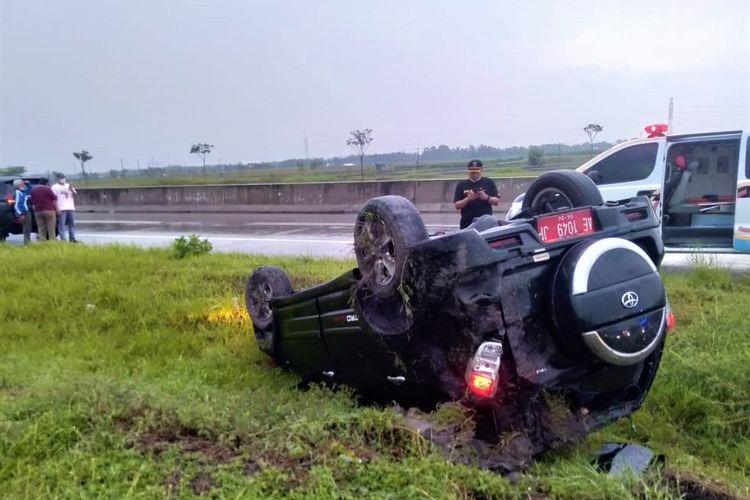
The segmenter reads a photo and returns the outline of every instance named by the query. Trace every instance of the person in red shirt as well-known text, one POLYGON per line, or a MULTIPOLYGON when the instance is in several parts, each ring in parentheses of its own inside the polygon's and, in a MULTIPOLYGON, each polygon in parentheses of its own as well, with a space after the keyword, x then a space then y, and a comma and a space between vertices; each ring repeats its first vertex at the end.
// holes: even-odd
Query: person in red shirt
POLYGON ((46 179, 42 179, 38 185, 33 188, 30 197, 38 227, 38 239, 41 241, 50 241, 55 240, 56 236, 55 232, 56 226, 57 197, 50 187, 46 179))

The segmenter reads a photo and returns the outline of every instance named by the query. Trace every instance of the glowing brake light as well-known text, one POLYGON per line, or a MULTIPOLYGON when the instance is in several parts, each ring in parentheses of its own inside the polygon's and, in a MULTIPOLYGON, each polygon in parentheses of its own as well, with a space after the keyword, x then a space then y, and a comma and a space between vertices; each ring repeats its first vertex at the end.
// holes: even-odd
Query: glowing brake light
POLYGON ((492 397, 497 392, 500 365, 503 348, 501 343, 497 342, 485 342, 481 344, 476 353, 468 365, 465 376, 467 384, 473 393, 481 397, 492 397))
POLYGON ((670 331, 674 329, 676 323, 676 319, 674 313, 670 310, 667 311, 666 320, 666 326, 668 331, 670 331))
POLYGON ((473 392, 481 396, 491 396, 493 391, 493 387, 495 383, 493 379, 487 376, 475 373, 471 377, 470 386, 473 392))
POLYGON ((668 125, 663 123, 655 124, 646 126, 644 130, 649 134, 648 136, 649 138, 662 136, 666 133, 668 129, 668 125))

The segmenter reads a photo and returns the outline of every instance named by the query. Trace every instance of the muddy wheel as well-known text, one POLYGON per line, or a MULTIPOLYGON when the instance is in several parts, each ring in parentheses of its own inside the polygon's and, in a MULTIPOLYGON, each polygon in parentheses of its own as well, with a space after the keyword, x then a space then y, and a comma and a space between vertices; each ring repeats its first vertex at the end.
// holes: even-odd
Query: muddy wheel
POLYGON ((359 212, 354 229, 354 249, 359 269, 362 275, 362 281, 373 294, 381 298, 387 298, 395 295, 400 284, 402 270, 410 248, 429 237, 426 228, 417 210, 411 202, 401 196, 384 196, 370 199, 359 212))
POLYGON ((604 203, 597 187, 590 178, 580 172, 569 170, 559 170, 546 173, 537 178, 529 187, 524 197, 522 208, 537 214, 544 213, 549 213, 581 206, 598 206, 604 203))
POLYGON ((251 274, 246 282, 245 295, 246 308, 251 318, 256 339, 260 349, 270 355, 274 356, 275 340, 273 321, 273 313, 271 303, 272 298, 286 296, 292 294, 292 286, 289 278, 285 271, 278 267, 269 265, 256 268, 251 274))

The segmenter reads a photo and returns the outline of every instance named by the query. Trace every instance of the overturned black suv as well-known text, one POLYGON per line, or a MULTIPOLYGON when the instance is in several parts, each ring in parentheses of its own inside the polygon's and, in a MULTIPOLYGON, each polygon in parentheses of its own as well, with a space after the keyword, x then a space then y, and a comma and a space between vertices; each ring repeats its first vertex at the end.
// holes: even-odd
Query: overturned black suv
POLYGON ((278 267, 264 266, 253 270, 246 284, 246 302, 259 348, 306 380, 327 380, 355 387, 364 398, 430 408, 445 401, 458 401, 472 409, 484 425, 476 427, 482 441, 497 442, 507 433, 525 435, 534 453, 568 442, 635 410, 644 400, 657 371, 666 333, 673 320, 658 269, 664 250, 649 199, 642 197, 605 204, 592 180, 574 171, 555 171, 538 177, 527 191, 522 212, 510 222, 484 216, 465 229, 451 234, 429 236, 417 210, 407 199, 390 195, 369 200, 358 214, 353 235, 358 267, 327 283, 295 292, 286 273, 278 267))

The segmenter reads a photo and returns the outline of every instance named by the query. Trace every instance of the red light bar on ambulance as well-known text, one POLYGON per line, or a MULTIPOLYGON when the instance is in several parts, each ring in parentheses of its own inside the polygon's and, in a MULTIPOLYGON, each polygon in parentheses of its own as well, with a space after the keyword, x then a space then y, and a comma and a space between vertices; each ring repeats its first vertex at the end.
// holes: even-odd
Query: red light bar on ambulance
POLYGON ((467 384, 473 393, 481 397, 492 397, 496 393, 498 385, 499 371, 503 349, 501 343, 497 342, 484 342, 479 347, 475 355, 469 363, 466 372, 465 377, 467 384))
POLYGON ((655 124, 646 126, 644 130, 649 134, 648 136, 649 138, 662 136, 666 133, 668 129, 668 125, 663 123, 655 124))

